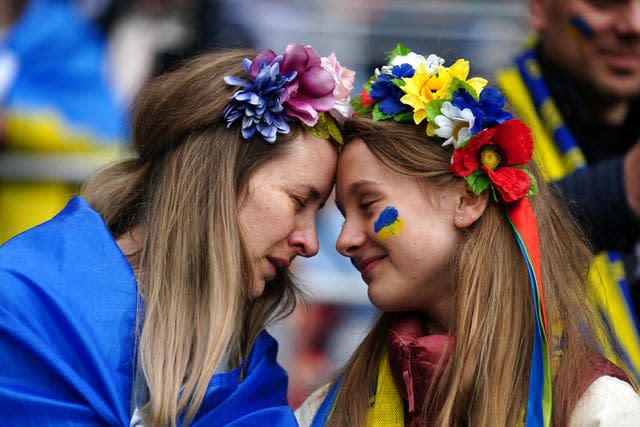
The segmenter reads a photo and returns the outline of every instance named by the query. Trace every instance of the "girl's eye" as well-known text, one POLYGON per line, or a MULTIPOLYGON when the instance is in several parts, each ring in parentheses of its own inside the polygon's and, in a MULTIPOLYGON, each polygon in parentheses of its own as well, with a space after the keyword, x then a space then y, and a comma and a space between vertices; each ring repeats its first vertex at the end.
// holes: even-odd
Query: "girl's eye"
POLYGON ((362 210, 366 210, 373 205, 374 201, 362 201, 359 206, 360 209, 362 210))

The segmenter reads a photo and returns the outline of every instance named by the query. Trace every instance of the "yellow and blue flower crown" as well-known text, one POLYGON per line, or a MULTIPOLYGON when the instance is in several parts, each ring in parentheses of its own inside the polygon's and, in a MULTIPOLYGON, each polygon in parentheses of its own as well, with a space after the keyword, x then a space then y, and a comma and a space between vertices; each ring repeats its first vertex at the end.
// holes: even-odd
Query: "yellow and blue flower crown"
POLYGON ((547 341, 548 327, 545 310, 541 279, 538 232, 535 218, 527 197, 538 192, 535 177, 524 167, 533 155, 533 139, 529 128, 504 109, 505 101, 498 89, 487 87, 487 80, 477 77, 469 78, 469 62, 461 58, 448 68, 444 66, 445 60, 433 54, 426 56, 418 55, 399 43, 389 56, 387 64, 379 69, 365 84, 360 95, 353 100, 354 110, 360 115, 370 115, 373 120, 392 120, 420 125, 426 120, 426 132, 428 136, 442 138, 442 146, 452 145, 454 149, 450 169, 452 173, 465 179, 469 187, 478 195, 489 188, 495 200, 502 203, 528 270, 534 306, 535 326, 526 417, 526 425, 551 425, 551 383, 549 347, 547 341))
POLYGON ((444 67, 445 60, 435 55, 422 56, 399 44, 390 54, 388 63, 376 71, 363 88, 360 95, 353 100, 354 109, 359 115, 368 114, 375 120, 394 120, 398 122, 413 122, 418 125, 426 121, 426 132, 428 136, 441 138, 444 145, 454 145, 451 172, 465 178, 470 188, 478 195, 489 187, 497 200, 508 203, 537 192, 536 180, 524 166, 531 158, 533 150, 533 140, 529 129, 504 109, 505 99, 496 88, 486 87, 488 81, 479 77, 469 78, 469 61, 460 58, 450 67, 444 67))

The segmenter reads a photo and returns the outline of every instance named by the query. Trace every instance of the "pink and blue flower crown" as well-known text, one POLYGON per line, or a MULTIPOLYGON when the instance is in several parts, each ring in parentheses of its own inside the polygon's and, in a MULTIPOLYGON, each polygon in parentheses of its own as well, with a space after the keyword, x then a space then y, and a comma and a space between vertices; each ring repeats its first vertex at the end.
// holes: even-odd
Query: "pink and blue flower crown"
POLYGON ((243 62, 244 72, 249 76, 247 80, 233 76, 225 76, 224 81, 228 84, 239 88, 230 98, 231 100, 225 109, 223 115, 229 127, 237 121, 241 122, 241 132, 244 139, 251 139, 257 132, 267 143, 275 143, 277 134, 286 134, 290 132, 289 122, 298 119, 313 134, 322 138, 332 138, 342 143, 342 137, 336 123, 340 123, 351 114, 350 97, 355 75, 353 71, 341 66, 333 53, 327 57, 321 57, 313 47, 296 44, 288 44, 283 55, 277 55, 271 48, 261 52, 252 60, 245 58, 243 62))
POLYGON ((447 68, 444 59, 432 54, 427 56, 418 55, 399 43, 389 56, 388 63, 379 69, 365 84, 359 97, 354 97, 353 106, 358 115, 371 115, 373 120, 392 120, 419 125, 426 120, 426 134, 431 137, 440 137, 443 146, 452 145, 454 149, 450 169, 453 174, 464 178, 474 193, 479 194, 490 189, 495 200, 502 203, 527 267, 533 299, 535 323, 528 399, 525 424, 550 426, 552 393, 550 367, 550 356, 547 339, 548 330, 541 279, 538 232, 535 217, 527 196, 537 193, 537 185, 534 176, 524 167, 533 155, 533 138, 528 127, 504 110, 505 100, 497 89, 486 87, 487 80, 477 77, 468 79, 469 62, 460 58, 447 68))

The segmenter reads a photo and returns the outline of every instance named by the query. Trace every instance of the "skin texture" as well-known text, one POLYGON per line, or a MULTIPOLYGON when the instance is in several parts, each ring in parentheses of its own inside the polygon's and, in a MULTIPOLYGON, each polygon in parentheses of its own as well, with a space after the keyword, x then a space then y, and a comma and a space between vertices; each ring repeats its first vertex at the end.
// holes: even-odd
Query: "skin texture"
POLYGON ((263 293, 266 283, 275 278, 277 270, 285 270, 296 256, 310 257, 315 255, 319 249, 317 236, 316 221, 318 210, 323 206, 331 191, 335 174, 337 159, 337 152, 330 142, 308 134, 302 134, 291 143, 287 153, 271 161, 256 171, 249 181, 245 192, 241 195, 238 210, 238 222, 254 265, 255 274, 252 297, 258 297, 263 293))
POLYGON ((443 191, 429 190, 414 178, 393 171, 377 159, 360 139, 347 144, 339 159, 336 183, 336 202, 346 219, 335 246, 343 256, 349 257, 368 286, 368 297, 378 309, 390 312, 401 311, 421 311, 426 313, 431 321, 430 332, 447 331, 452 314, 453 288, 450 271, 450 261, 461 239, 460 229, 469 225, 480 216, 486 205, 478 202, 479 198, 469 196, 463 181, 443 191), (403 225, 398 234, 382 238, 373 225, 387 207, 395 208, 403 225))

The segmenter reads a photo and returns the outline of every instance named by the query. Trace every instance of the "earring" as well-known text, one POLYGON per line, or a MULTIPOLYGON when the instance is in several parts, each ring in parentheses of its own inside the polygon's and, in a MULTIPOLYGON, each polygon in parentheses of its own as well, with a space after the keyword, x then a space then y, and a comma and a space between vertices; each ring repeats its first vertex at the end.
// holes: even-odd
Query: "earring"
POLYGON ((458 218, 460 221, 464 221, 464 217, 463 216, 459 216, 458 218))

